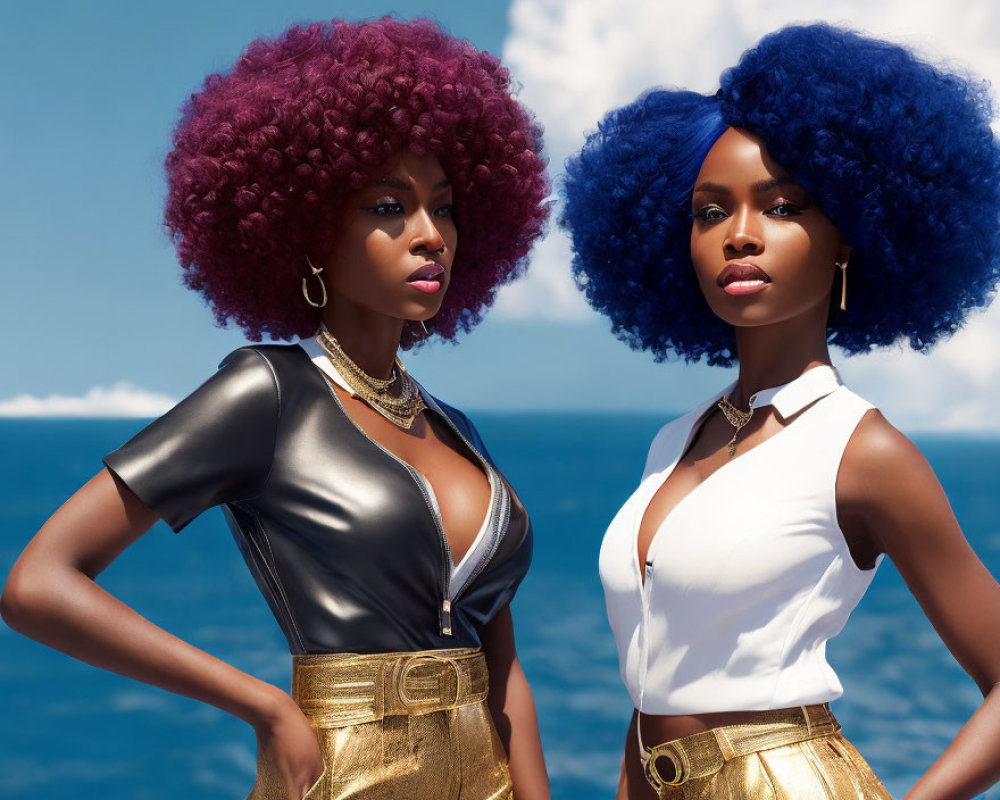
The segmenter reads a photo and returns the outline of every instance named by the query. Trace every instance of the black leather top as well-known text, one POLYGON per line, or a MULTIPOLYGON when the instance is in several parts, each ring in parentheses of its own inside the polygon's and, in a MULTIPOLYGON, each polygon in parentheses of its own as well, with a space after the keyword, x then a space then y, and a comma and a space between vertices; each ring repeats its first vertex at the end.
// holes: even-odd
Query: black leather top
MULTIPOLYGON (((479 646, 478 629, 510 602, 531 561, 531 528, 523 507, 512 494, 497 527, 495 540, 469 583, 454 597, 450 596, 451 559, 440 524, 418 473, 370 439, 345 412, 330 385, 298 345, 262 345, 237 349, 222 361, 219 371, 183 401, 104 459, 104 463, 139 499, 177 531, 205 509, 221 503, 239 548, 284 632, 293 653, 384 652, 479 646)), ((462 413, 428 398, 432 407, 490 464, 478 433, 462 413)))

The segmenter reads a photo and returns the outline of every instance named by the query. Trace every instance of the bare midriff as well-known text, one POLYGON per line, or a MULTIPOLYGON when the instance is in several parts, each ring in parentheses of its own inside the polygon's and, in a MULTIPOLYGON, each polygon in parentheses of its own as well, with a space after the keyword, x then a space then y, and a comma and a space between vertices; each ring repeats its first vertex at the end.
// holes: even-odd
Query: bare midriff
MULTIPOLYGON (((636 732, 637 719, 641 716, 643 745, 648 749, 660 744, 716 728, 750 722, 759 712, 748 711, 726 712, 686 715, 647 715, 635 711, 626 737, 622 779, 616 800, 656 800, 657 796, 646 779, 640 757, 636 732)), ((681 790, 677 788, 677 797, 681 798, 681 790)))
POLYGON ((658 715, 640 714, 642 739, 646 747, 649 748, 658 744, 709 730, 709 729, 750 722, 759 717, 759 712, 749 711, 736 711, 686 715, 658 715))

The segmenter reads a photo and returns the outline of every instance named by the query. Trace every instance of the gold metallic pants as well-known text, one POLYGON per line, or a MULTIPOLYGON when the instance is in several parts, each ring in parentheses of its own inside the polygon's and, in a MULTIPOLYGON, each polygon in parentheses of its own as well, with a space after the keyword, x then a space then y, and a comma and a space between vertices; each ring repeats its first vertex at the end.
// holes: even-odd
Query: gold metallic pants
POLYGON ((840 733, 840 725, 825 704, 791 709, 759 712, 759 721, 718 728, 658 745, 643 754, 646 777, 662 800, 892 800, 890 795, 857 751, 840 733))
MULTIPOLYGON (((325 772, 302 800, 389 800, 507 800, 512 794, 506 753, 495 731, 487 704, 488 674, 483 654, 476 648, 367 655, 345 654, 293 656, 292 694, 317 732, 325 760, 325 772)), ((287 800, 273 765, 258 762, 257 782, 248 800, 287 800)))

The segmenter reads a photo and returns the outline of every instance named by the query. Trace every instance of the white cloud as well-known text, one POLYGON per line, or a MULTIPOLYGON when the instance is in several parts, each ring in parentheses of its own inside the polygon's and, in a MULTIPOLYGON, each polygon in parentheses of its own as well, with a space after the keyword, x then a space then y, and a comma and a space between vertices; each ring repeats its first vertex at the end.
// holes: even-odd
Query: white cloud
MULTIPOLYGON (((577 150, 605 112, 630 101, 650 86, 671 85, 706 92, 716 90, 720 73, 767 32, 796 21, 827 20, 910 45, 931 58, 982 75, 1000 88, 1000 4, 979 0, 958 3, 903 0, 806 0, 793 4, 761 0, 708 0, 698 3, 664 2, 660 0, 511 0, 511 26, 502 57, 522 86, 520 97, 544 126, 551 173, 558 182, 566 158, 577 150)), ((959 334, 927 356, 897 350, 849 360, 841 372, 861 394, 880 404, 893 422, 906 429, 1000 429, 987 400, 1000 392, 1000 306, 973 319, 959 334)), ((570 250, 566 235, 555 226, 535 252, 528 278, 502 291, 497 306, 497 317, 576 321, 590 315, 570 278, 570 250)))
POLYGON ((82 396, 72 396, 53 394, 42 397, 24 394, 0 402, 0 417, 155 417, 163 413, 177 403, 174 398, 142 389, 122 380, 109 388, 95 386, 82 396))
POLYGON ((996 344, 1000 339, 1000 316, 995 308, 991 312, 975 314, 958 333, 926 356, 901 347, 843 361, 839 368, 846 382, 856 391, 879 406, 891 422, 907 431, 968 431, 1000 433, 1000 417, 996 414, 994 397, 1000 389, 1000 356, 996 344))
POLYGON ((499 318, 509 320, 541 320, 554 318, 562 322, 575 322, 593 319, 596 315, 588 306, 581 292, 576 288, 568 266, 571 258, 569 238, 554 229, 548 236, 535 246, 528 278, 520 280, 504 288, 499 294, 492 313, 499 318))
POLYGON ((523 87, 520 96, 545 126, 547 146, 557 173, 564 158, 579 147, 585 135, 609 109, 630 101, 650 86, 669 85, 705 92, 716 90, 721 71, 735 63, 741 53, 766 33, 789 23, 824 20, 864 30, 914 47, 935 60, 948 59, 986 77, 1000 78, 1000 51, 995 46, 996 33, 1000 32, 1000 7, 987 0, 957 3, 904 0, 806 0, 793 4, 761 0, 710 0, 694 3, 631 0, 614 4, 600 0, 512 0, 509 14, 511 27, 503 48, 503 60, 523 87))
MULTIPOLYGON (((629 102, 650 86, 671 85, 706 92, 717 89, 719 74, 765 33, 792 22, 825 20, 857 28, 913 46, 935 60, 946 59, 1000 83, 1000 49, 994 46, 1000 31, 1000 7, 987 0, 971 0, 962 4, 905 0, 807 0, 793 4, 761 0, 712 0, 695 4, 652 0, 610 3, 605 0, 513 0, 509 12, 511 27, 503 48, 503 59, 523 88, 519 96, 543 124, 552 175, 558 180, 566 158, 577 150, 607 110, 629 102)), ((554 226, 547 239, 533 254, 530 277, 502 291, 496 315, 516 319, 530 312, 536 319, 579 320, 585 312, 569 275, 569 247, 564 233, 554 226)))

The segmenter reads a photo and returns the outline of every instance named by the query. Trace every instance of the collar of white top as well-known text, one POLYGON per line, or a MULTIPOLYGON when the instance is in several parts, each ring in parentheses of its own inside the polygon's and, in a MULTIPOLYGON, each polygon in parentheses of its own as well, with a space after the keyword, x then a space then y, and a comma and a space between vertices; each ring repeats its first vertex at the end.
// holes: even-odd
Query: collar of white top
MULTIPOLYGON (((297 343, 307 354, 315 366, 328 376, 338 386, 350 393, 353 398, 358 396, 341 375, 315 337, 300 339, 297 343)), ((419 382, 413 379, 420 391, 425 403, 440 414, 443 414, 438 405, 419 382)))
MULTIPOLYGON (((779 386, 759 391, 752 395, 749 402, 750 408, 758 408, 771 404, 782 418, 786 419, 798 413, 811 404, 836 390, 842 383, 840 376, 833 367, 824 365, 810 369, 792 381, 779 386)), ((728 396, 736 386, 736 381, 725 390, 724 395, 728 396)))

